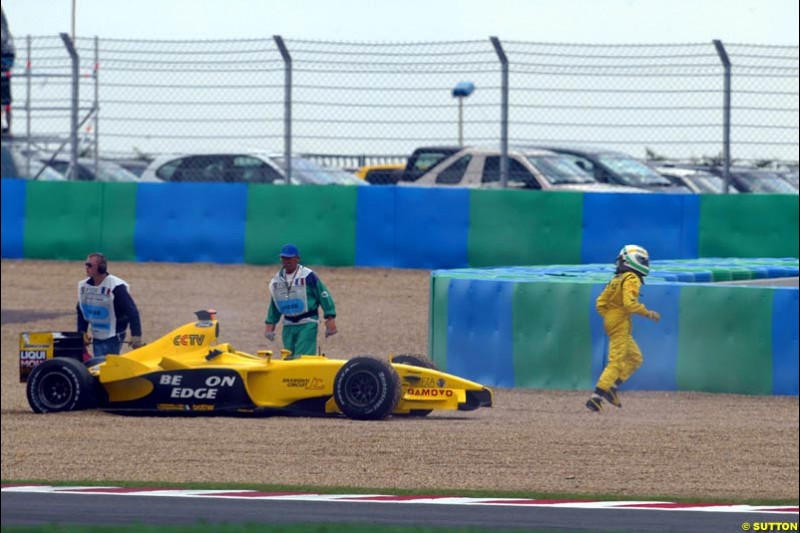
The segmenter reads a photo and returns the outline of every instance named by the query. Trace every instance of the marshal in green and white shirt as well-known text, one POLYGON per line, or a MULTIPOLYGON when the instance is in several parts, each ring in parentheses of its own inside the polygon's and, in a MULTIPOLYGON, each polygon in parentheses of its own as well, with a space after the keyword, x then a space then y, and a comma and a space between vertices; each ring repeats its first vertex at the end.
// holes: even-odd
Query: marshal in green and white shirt
POLYGON ((277 324, 282 316, 284 317, 284 326, 300 325, 310 323, 317 323, 319 318, 319 306, 323 308, 324 318, 336 318, 336 313, 334 301, 327 288, 314 271, 299 264, 292 274, 287 274, 283 268, 272 279, 269 284, 271 299, 265 323, 270 324, 277 324))

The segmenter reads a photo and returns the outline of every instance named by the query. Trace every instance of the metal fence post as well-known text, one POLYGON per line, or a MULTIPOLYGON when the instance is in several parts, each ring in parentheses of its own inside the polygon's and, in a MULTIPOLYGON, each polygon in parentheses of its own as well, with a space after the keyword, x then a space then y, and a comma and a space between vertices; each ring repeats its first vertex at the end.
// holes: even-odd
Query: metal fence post
POLYGON ((76 180, 78 174, 77 170, 78 150, 78 127, 79 85, 79 57, 72 41, 68 34, 64 33, 59 34, 71 58, 71 69, 72 73, 71 78, 72 87, 71 98, 70 127, 70 165, 67 177, 68 180, 76 180))
POLYGON ((284 102, 284 148, 286 164, 286 176, 287 184, 291 184, 292 168, 292 134, 291 130, 292 120, 292 61, 291 56, 281 36, 275 34, 273 37, 284 61, 285 71, 284 102))
POLYGON ((723 160, 724 192, 729 194, 730 182, 730 129, 731 123, 730 119, 731 113, 731 63, 728 55, 721 41, 719 40, 712 40, 724 68, 723 103, 723 160))
POLYGON ((94 172, 96 177, 98 174, 99 145, 99 59, 99 40, 98 36, 94 36, 94 65, 93 69, 94 87, 94 115, 93 119, 94 133, 94 172))
POLYGON ((509 171, 508 149, 509 89, 509 63, 498 37, 489 37, 501 64, 501 119, 500 130, 501 148, 500 175, 502 187, 506 188, 508 183, 509 171))
POLYGON ((30 176, 31 132, 31 115, 32 75, 32 60, 31 56, 32 50, 32 39, 29 34, 26 38, 26 63, 25 67, 26 85, 26 101, 25 105, 26 117, 26 176, 30 176))

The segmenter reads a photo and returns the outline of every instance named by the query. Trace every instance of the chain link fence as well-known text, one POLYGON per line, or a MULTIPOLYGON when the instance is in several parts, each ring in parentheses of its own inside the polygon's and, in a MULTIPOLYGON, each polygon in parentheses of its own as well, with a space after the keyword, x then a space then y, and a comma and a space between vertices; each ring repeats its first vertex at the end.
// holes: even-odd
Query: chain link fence
POLYGON ((170 41, 76 38, 76 69, 68 51, 69 37, 64 36, 17 38, 17 63, 12 75, 14 138, 31 146, 51 151, 65 149, 75 128, 79 154, 109 158, 151 157, 169 152, 258 151, 304 154, 334 166, 352 168, 370 162, 401 161, 418 146, 458 144, 461 131, 464 144, 473 145, 587 145, 624 151, 638 158, 683 161, 718 160, 724 156, 727 100, 730 104, 730 159, 735 163, 798 165, 798 47, 711 43, 647 45, 564 44, 493 40, 404 43, 333 42, 285 39, 277 36, 261 39, 170 41), (474 94, 454 99, 453 88, 460 82, 474 83, 474 94), (730 93, 726 96, 726 69, 720 50, 730 58, 730 93))

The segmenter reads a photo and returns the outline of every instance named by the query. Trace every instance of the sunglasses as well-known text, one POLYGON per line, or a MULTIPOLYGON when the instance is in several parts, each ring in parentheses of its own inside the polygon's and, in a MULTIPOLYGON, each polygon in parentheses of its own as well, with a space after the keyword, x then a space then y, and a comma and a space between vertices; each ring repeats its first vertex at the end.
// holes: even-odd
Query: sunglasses
POLYGON ((91 263, 87 262, 86 261, 85 266, 89 268, 93 267, 95 266, 91 263))

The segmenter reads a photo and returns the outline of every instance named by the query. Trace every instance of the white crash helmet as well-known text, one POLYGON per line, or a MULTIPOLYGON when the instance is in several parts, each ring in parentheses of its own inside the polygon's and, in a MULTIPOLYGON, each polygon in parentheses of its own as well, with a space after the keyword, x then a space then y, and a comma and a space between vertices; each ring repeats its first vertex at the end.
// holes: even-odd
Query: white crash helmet
POLYGON ((621 249, 617 258, 617 265, 624 265, 643 276, 647 276, 650 272, 649 255, 646 249, 637 245, 626 245, 621 249))

